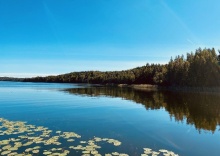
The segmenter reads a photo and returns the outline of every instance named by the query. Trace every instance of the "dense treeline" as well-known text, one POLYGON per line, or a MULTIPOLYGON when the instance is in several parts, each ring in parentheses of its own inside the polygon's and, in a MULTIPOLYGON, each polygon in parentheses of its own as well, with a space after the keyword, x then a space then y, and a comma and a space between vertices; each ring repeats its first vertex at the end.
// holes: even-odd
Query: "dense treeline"
POLYGON ((184 56, 178 56, 173 60, 172 58, 168 65, 167 71, 167 80, 169 85, 185 86, 200 87, 211 87, 220 86, 220 67, 218 63, 218 57, 215 51, 215 49, 199 49, 194 53, 188 53, 186 59, 184 59, 184 56))
POLYGON ((24 79, 25 78, 21 78, 7 77, 0 77, 0 81, 23 81, 24 79))
POLYGON ((120 71, 104 72, 96 71, 74 72, 66 74, 55 76, 41 77, 37 77, 23 80, 25 81, 40 82, 54 82, 77 83, 82 83, 105 84, 148 84, 164 86, 179 86, 202 87, 220 87, 220 66, 218 62, 220 60, 220 56, 217 55, 215 49, 197 49, 195 53, 188 53, 186 58, 183 56, 178 56, 174 59, 171 58, 170 62, 166 65, 154 64, 147 64, 144 66, 128 70, 120 71))

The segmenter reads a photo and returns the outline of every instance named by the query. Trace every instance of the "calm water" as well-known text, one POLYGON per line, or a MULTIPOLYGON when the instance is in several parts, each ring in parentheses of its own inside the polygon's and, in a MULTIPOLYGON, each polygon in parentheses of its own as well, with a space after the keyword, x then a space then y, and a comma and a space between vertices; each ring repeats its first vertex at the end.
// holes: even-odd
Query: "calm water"
MULTIPOLYGON (((220 96, 211 94, 180 93, 164 92, 149 92, 118 88, 109 88, 97 86, 70 84, 36 83, 6 82, 0 82, 0 117, 12 121, 25 121, 31 125, 48 127, 51 131, 74 132, 82 136, 78 141, 93 139, 94 136, 119 140, 122 145, 116 146, 103 142, 98 143, 102 148, 97 149, 102 156, 106 153, 116 152, 128 154, 132 156, 144 154, 143 148, 150 148, 155 151, 162 149, 166 149, 182 156, 205 156, 209 155, 216 156, 220 156, 220 96)), ((82 155, 82 151, 77 151, 69 148, 69 146, 79 144, 76 137, 76 142, 70 142, 60 139, 61 145, 63 150, 68 149, 71 155, 82 155)), ((16 138, 16 135, 0 135, 0 141, 12 137, 16 138)), ((40 144, 40 154, 44 150, 50 150, 52 146, 45 146, 40 144)), ((23 152, 27 147, 23 147, 16 152, 23 152)))

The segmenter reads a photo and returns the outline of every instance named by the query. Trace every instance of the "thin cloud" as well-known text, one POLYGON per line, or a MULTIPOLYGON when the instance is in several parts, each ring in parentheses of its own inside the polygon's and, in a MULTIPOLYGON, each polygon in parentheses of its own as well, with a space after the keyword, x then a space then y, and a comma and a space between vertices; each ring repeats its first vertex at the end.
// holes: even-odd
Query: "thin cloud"
POLYGON ((201 42, 194 34, 189 28, 185 22, 176 14, 178 13, 176 13, 168 6, 166 2, 162 0, 163 1, 160 1, 162 5, 164 8, 165 10, 166 8, 167 12, 169 12, 172 17, 175 18, 175 19, 179 24, 185 31, 188 35, 189 33, 189 37, 193 39, 197 44, 194 43, 194 45, 198 45, 202 43, 201 42))

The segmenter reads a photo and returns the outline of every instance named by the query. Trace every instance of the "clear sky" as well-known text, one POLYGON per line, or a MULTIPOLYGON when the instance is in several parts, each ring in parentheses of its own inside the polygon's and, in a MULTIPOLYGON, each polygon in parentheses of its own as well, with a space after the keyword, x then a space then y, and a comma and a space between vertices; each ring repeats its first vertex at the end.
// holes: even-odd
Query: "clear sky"
POLYGON ((215 48, 219 49, 220 45, 220 0, 117 0, 15 0, 0 0, 0 76, 11 76, 24 77, 40 75, 60 74, 74 71, 97 70, 103 71, 108 70, 122 70, 144 65, 148 62, 151 63, 167 63, 171 57, 193 51, 199 47, 215 48))

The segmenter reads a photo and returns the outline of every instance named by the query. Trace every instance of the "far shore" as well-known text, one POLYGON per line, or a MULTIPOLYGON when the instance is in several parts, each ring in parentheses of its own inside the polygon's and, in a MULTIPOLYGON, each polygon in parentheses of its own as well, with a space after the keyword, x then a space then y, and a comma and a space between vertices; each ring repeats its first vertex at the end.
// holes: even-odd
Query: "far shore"
POLYGON ((215 93, 220 94, 220 87, 187 87, 171 86, 162 86, 147 84, 116 84, 118 85, 112 84, 108 84, 105 86, 109 86, 111 85, 119 87, 123 87, 132 88, 137 90, 154 91, 164 90, 173 91, 190 92, 196 92, 201 93, 199 92, 206 93, 215 93))
MULTIPOLYGON (((172 86, 163 86, 148 84, 117 84, 111 83, 103 84, 83 83, 84 84, 98 85, 102 86, 113 87, 130 88, 137 90, 150 91, 169 91, 186 92, 204 93, 211 93, 220 94, 220 87, 190 87, 172 86)), ((0 81, 22 82, 26 82, 21 78, 9 78, 2 80, 0 78, 0 81)), ((43 82, 46 83, 69 83, 67 82, 43 82)), ((75 84, 79 84, 81 83, 77 83, 75 84)), ((30 80, 29 82, 31 82, 30 80)), ((38 83, 37 81, 36 83, 38 83)))

